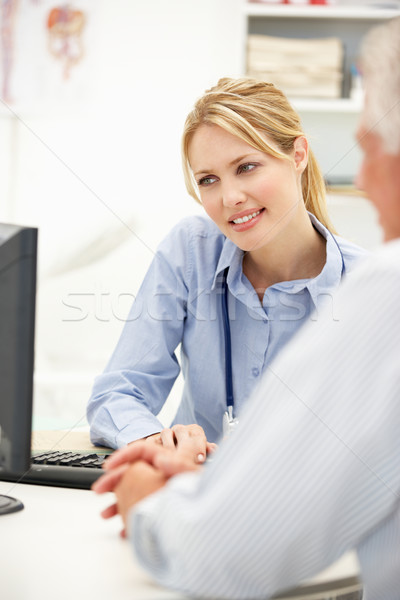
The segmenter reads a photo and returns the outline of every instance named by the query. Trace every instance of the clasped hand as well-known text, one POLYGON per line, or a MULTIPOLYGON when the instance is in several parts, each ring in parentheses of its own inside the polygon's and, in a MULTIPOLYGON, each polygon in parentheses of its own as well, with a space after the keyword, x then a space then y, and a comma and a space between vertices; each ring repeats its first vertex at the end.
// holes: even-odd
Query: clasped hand
POLYGON ((121 534, 125 537, 125 531, 129 510, 138 502, 163 487, 170 477, 186 471, 192 471, 201 469, 207 455, 215 450, 216 445, 208 442, 202 428, 197 425, 183 426, 178 424, 171 429, 166 429, 158 435, 160 440, 156 443, 149 443, 146 439, 134 442, 115 452, 105 460, 103 467, 106 472, 91 487, 97 493, 114 492, 117 501, 101 512, 103 518, 107 519, 119 514, 124 522, 124 529, 121 534))

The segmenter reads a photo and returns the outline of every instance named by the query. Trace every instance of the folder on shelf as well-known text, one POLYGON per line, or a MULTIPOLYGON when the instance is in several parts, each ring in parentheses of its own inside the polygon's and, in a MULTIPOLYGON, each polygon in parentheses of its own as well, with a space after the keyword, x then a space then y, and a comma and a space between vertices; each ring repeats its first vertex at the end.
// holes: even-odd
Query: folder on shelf
POLYGON ((264 35, 249 35, 247 53, 247 75, 273 83, 291 97, 339 98, 342 94, 343 68, 343 47, 342 42, 339 38, 305 39, 281 38, 264 35))

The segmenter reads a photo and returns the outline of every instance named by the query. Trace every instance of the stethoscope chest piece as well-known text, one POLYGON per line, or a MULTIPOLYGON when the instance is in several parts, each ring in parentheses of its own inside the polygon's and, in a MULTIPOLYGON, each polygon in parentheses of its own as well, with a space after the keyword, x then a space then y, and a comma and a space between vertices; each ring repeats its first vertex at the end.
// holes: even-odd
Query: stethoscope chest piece
POLYGON ((231 435, 231 434, 236 428, 239 422, 237 418, 233 417, 233 406, 228 406, 226 411, 224 412, 222 424, 223 434, 223 439, 231 435))

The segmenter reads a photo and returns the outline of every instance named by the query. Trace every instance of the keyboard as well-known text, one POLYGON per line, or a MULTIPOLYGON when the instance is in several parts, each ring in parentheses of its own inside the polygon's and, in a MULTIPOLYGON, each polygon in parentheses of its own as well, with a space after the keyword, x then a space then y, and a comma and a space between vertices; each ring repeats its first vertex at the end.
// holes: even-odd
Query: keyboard
POLYGON ((48 451, 37 454, 32 457, 32 463, 39 465, 48 465, 67 466, 71 467, 73 466, 81 468, 101 468, 106 456, 93 453, 87 454, 71 451, 48 451))
POLYGON ((22 475, 18 475, 6 473, 0 473, 0 479, 10 481, 21 483, 29 483, 33 484, 86 489, 90 489, 91 485, 98 479, 103 472, 101 466, 107 455, 94 453, 86 454, 70 451, 49 451, 32 456, 32 463, 30 469, 22 475))

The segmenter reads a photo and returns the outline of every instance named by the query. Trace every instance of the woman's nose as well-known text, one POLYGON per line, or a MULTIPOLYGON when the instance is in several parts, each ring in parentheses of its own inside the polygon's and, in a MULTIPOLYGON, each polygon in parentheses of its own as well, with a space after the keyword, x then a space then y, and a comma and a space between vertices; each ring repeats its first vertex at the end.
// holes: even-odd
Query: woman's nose
POLYGON ((229 184, 224 184, 222 190, 222 199, 224 206, 228 207, 232 207, 242 203, 246 201, 246 195, 237 185, 229 184))

